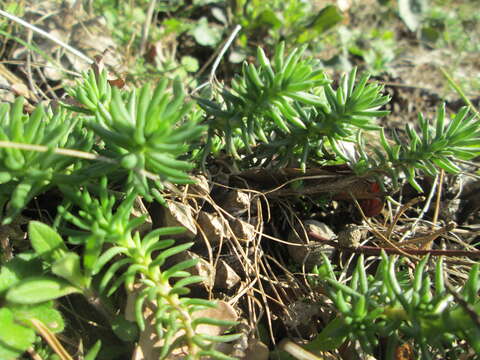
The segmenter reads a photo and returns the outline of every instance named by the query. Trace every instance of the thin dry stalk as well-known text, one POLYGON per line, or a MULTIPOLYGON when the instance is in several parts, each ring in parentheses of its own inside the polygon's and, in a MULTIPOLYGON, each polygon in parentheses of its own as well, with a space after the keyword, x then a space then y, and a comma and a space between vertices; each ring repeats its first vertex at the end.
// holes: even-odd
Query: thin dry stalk
POLYGON ((49 328, 40 321, 33 318, 29 320, 31 324, 35 329, 44 339, 55 352, 61 360, 74 360, 65 349, 60 342, 55 336, 49 329, 49 328))
POLYGON ((89 64, 93 64, 95 62, 78 50, 58 39, 41 29, 31 24, 20 18, 5 11, 0 9, 0 15, 1 15, 11 20, 16 22, 25 27, 37 33, 54 42, 62 47, 66 50, 69 51, 83 60, 89 64))
MULTIPOLYGON (((438 190, 435 205, 434 213, 432 222, 435 224, 437 223, 440 210, 440 207, 442 192, 443 185, 445 172, 443 169, 440 169, 440 173, 438 179, 438 190)), ((432 229, 433 231, 433 226, 432 229)))
MULTIPOLYGON (((38 98, 37 96, 35 84, 33 80, 32 74, 31 61, 31 52, 29 48, 27 51, 26 65, 27 73, 27 79, 29 84, 30 92, 33 96, 33 100, 38 103, 38 98)), ((27 42, 30 46, 32 40, 33 34, 33 33, 30 29, 28 32, 27 38, 27 42)))
POLYGON ((146 46, 148 40, 149 32, 157 0, 151 0, 148 8, 144 25, 142 29, 142 36, 141 40, 139 53, 140 55, 141 56, 145 54, 146 46))
POLYGON ((388 238, 390 238, 394 229, 398 222, 400 218, 407 210, 411 208, 415 205, 420 202, 425 201, 425 197, 417 197, 412 199, 408 202, 400 207, 397 211, 395 216, 391 222, 388 228, 386 236, 388 238))
POLYGON ((399 242, 403 241, 414 233, 416 228, 418 224, 424 217, 430 208, 431 203, 436 192, 437 185, 438 181, 438 175, 437 175, 434 180, 428 196, 426 200, 425 204, 422 210, 418 216, 417 216, 409 230, 405 232, 399 242))
MULTIPOLYGON (((113 159, 91 153, 78 150, 63 148, 50 148, 46 146, 41 145, 29 144, 7 141, 0 141, 0 148, 13 148, 22 150, 42 152, 46 152, 51 151, 56 154, 66 156, 74 157, 88 160, 92 160, 99 161, 111 164, 119 164, 119 162, 113 159)), ((136 170, 141 174, 152 180, 156 180, 157 181, 161 180, 159 176, 148 171, 144 170, 136 170)))
POLYGON ((213 55, 208 60, 197 73, 198 78, 205 70, 209 66, 211 62, 215 57, 215 61, 210 72, 209 81, 206 82, 200 85, 191 92, 191 96, 209 84, 213 86, 215 79, 215 74, 218 67, 224 55, 233 42, 235 38, 241 29, 241 25, 236 25, 229 37, 225 41, 221 48, 217 49, 213 55))
POLYGON ((361 207, 356 198, 353 198, 355 204, 361 215, 364 222, 369 226, 370 230, 373 234, 377 236, 377 238, 387 244, 394 249, 399 253, 405 256, 414 258, 418 260, 415 256, 406 252, 400 248, 395 244, 388 238, 381 233, 368 219, 365 215, 361 207))

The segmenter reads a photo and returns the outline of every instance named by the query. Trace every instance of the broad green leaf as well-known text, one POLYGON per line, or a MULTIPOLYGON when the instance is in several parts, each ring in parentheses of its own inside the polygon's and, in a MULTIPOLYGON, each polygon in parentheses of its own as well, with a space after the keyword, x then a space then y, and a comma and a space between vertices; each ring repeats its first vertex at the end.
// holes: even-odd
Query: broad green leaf
POLYGON ((52 266, 52 272, 56 275, 65 279, 69 281, 71 284, 81 288, 86 286, 88 281, 83 274, 80 264, 80 258, 78 254, 72 252, 68 252, 60 259, 55 262, 52 266))
POLYGON ((16 256, 1 267, 0 272, 0 296, 5 292, 11 287, 16 284, 24 278, 35 275, 41 272, 42 268, 41 260, 35 257, 36 255, 32 253, 24 253, 16 256))
POLYGON ((421 28, 421 39, 426 42, 435 43, 442 36, 442 32, 435 28, 435 27, 430 26, 426 26, 421 28))
POLYGON ((64 330, 65 324, 60 312, 54 308, 54 301, 50 301, 32 305, 28 305, 12 304, 9 307, 12 311, 16 320, 21 322, 28 323, 29 319, 35 318, 40 321, 46 326, 54 333, 58 333, 64 330))
POLYGON ((281 18, 279 13, 271 10, 272 9, 266 9, 259 14, 255 21, 256 22, 258 26, 267 25, 271 26, 273 29, 277 29, 281 27, 283 24, 283 22, 281 18))
POLYGON ((14 316, 11 310, 7 308, 0 308, 0 359, 15 359, 31 346, 35 339, 35 332, 31 329, 20 325, 15 322, 14 316))
POLYGON ((187 72, 194 72, 198 71, 199 67, 199 63, 197 59, 195 57, 189 56, 183 56, 181 59, 181 63, 187 72))
POLYGON ((191 34, 195 39, 197 43, 203 46, 213 46, 217 45, 220 41, 222 36, 222 31, 216 27, 210 26, 206 17, 202 17, 198 22, 197 26, 191 30, 191 34))
POLYGON ((228 25, 228 19, 226 14, 224 10, 218 7, 212 7, 211 13, 215 18, 217 20, 221 22, 222 24, 227 25, 228 25))
POLYGON ((242 49, 232 49, 228 57, 228 61, 235 64, 238 64, 245 60, 247 55, 242 49))
POLYGON ((52 277, 44 276, 35 276, 23 280, 7 292, 6 299, 11 302, 21 304, 34 304, 50 300, 56 299, 63 296, 80 291, 79 289, 71 285, 64 280, 52 277))
POLYGON ((9 172, 4 171, 0 172, 0 184, 3 184, 11 180, 12 178, 12 174, 9 172))
POLYGON ((316 16, 313 22, 305 31, 301 33, 297 40, 301 43, 304 43, 309 41, 321 34, 327 31, 336 25, 340 23, 343 19, 341 12, 336 6, 332 5, 328 5, 323 8, 316 16))
POLYGON ((62 238, 60 236, 53 228, 43 223, 36 221, 31 221, 28 228, 28 232, 30 240, 35 251, 38 255, 47 261, 59 260, 67 249, 62 238))
POLYGON ((119 316, 112 322, 112 329, 117 336, 122 340, 128 342, 132 342, 137 340, 139 335, 138 327, 136 323, 126 320, 123 316, 119 316))
POLYGON ((330 29, 342 21, 343 17, 339 8, 333 5, 328 5, 321 10, 316 17, 315 21, 313 26, 318 33, 322 33, 330 29))

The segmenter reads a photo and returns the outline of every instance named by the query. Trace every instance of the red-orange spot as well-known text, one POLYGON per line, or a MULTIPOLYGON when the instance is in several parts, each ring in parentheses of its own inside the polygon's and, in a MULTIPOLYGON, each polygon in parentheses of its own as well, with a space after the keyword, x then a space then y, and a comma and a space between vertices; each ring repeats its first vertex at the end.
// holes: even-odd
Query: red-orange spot
POLYGON ((362 210, 366 217, 371 217, 376 216, 380 214, 382 210, 384 205, 382 200, 376 198, 374 199, 363 199, 359 201, 360 207, 361 205, 362 210))

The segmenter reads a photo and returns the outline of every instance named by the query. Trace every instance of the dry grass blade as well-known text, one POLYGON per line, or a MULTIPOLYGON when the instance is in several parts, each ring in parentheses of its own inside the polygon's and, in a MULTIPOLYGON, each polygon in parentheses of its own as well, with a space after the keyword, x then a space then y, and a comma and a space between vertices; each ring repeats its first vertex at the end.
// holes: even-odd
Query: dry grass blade
POLYGON ((405 251, 400 248, 395 244, 387 237, 380 232, 368 219, 365 215, 361 207, 356 198, 355 199, 352 194, 352 196, 355 204, 361 215, 363 220, 369 227, 373 234, 379 239, 390 246, 401 254, 405 256, 419 260, 417 257, 405 251))
POLYGON ((40 321, 33 318, 29 320, 32 325, 36 330, 44 339, 50 346, 60 358, 62 360, 74 360, 68 353, 59 341, 51 331, 40 321))
POLYGON ((94 61, 76 49, 62 41, 54 37, 48 33, 41 29, 27 22, 20 18, 5 11, 0 9, 0 15, 1 15, 11 20, 16 22, 29 29, 35 32, 56 43, 72 53, 80 58, 89 64, 93 64, 94 61))
POLYGON ((293 356, 294 356, 295 359, 300 360, 323 360, 322 358, 315 355, 289 340, 284 340, 286 341, 282 341, 279 345, 279 348, 283 350, 293 356))

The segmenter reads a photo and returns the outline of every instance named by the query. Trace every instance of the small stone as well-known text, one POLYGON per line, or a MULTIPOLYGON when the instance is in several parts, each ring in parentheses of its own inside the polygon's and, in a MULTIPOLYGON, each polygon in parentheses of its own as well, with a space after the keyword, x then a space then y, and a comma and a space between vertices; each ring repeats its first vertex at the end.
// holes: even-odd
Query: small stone
POLYGON ((205 196, 209 195, 210 193, 210 188, 208 180, 205 176, 201 175, 198 175, 193 177, 196 182, 194 184, 190 184, 188 187, 188 193, 196 195, 205 196))
POLYGON ((214 247, 220 244, 221 241, 227 237, 227 234, 225 220, 221 217, 215 214, 212 214, 202 211, 201 210, 197 219, 198 227, 202 230, 198 232, 198 236, 204 235, 211 246, 214 247))
POLYGON ((231 227, 234 234, 236 238, 240 241, 246 242, 250 242, 254 240, 255 236, 256 236, 255 227, 249 223, 246 222, 238 219, 236 219, 231 222, 231 227))
POLYGON ((320 237, 326 240, 331 240, 337 235, 325 224, 315 220, 306 220, 304 223, 304 230, 300 226, 289 234, 288 241, 292 243, 303 244, 298 246, 292 245, 288 245, 288 251, 294 263, 301 265, 305 263, 306 269, 309 270, 321 261, 321 252, 327 252, 331 253, 334 249, 330 245, 324 244, 320 241, 314 241, 309 239, 305 236, 305 232, 307 233, 312 232, 316 234, 320 237))
POLYGON ((237 273, 223 260, 219 260, 216 269, 215 282, 214 286, 216 289, 229 290, 236 286, 241 280, 237 273))
POLYGON ((163 216, 162 226, 168 227, 175 226, 180 226, 184 227, 186 231, 178 235, 172 236, 170 237, 192 240, 194 239, 197 233, 197 229, 191 207, 185 204, 179 202, 167 200, 167 207, 164 211, 163 216))
POLYGON ((355 248, 359 247, 362 239, 366 233, 366 230, 359 226, 354 224, 347 224, 343 230, 338 234, 338 242, 340 246, 344 247, 348 247, 355 248))
POLYGON ((307 336, 310 334, 315 333, 316 329, 315 325, 317 319, 321 318, 322 310, 315 301, 310 301, 306 299, 300 299, 302 300, 297 300, 287 305, 287 310, 283 317, 283 322, 288 329, 295 329, 295 332, 302 336, 307 336))
MULTIPOLYGON (((0 101, 5 102, 12 102, 12 104, 15 100, 15 96, 12 92, 8 91, 1 91, 0 94, 0 101)), ((0 85, 3 85, 7 87, 10 86, 11 81, 10 83, 7 79, 7 78, 1 75, 3 73, 6 71, 9 73, 9 72, 3 64, 0 64, 0 81, 0 85)))
POLYGON ((313 232, 325 239, 328 240, 332 240, 336 235, 331 229, 329 226, 322 222, 321 222, 314 220, 306 220, 305 223, 308 232, 313 232))
POLYGON ((250 194, 246 192, 238 191, 229 191, 223 199, 222 198, 221 205, 224 210, 234 216, 238 216, 244 214, 249 210, 250 206, 250 194))

